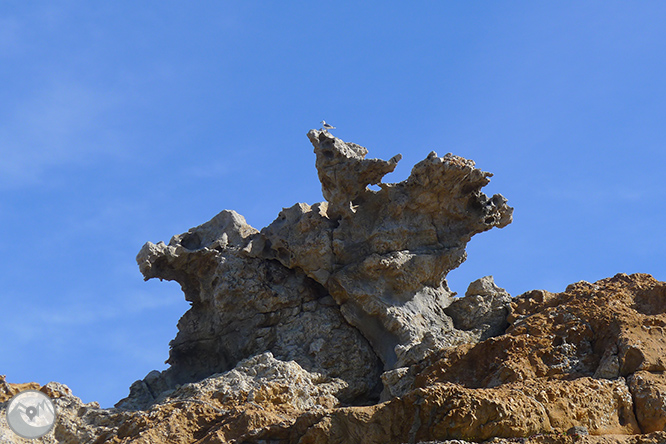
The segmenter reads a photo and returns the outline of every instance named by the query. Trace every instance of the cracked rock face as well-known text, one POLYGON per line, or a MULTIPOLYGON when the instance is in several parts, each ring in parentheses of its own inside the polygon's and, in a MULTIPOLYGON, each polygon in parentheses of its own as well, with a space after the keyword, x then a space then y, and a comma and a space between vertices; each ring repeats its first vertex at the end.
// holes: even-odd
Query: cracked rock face
POLYGON ((402 156, 387 161, 365 158, 368 150, 358 145, 341 141, 325 131, 312 130, 307 134, 314 147, 318 174, 326 201, 312 205, 300 203, 283 210, 274 222, 259 232, 234 211, 224 211, 205 224, 173 237, 169 243, 147 243, 136 258, 144 277, 178 281, 192 307, 178 322, 179 332, 170 345, 169 370, 151 373, 132 385, 130 396, 116 405, 125 408, 144 408, 167 390, 232 368, 241 360, 268 351, 278 359, 296 361, 305 369, 347 382, 335 396, 347 403, 376 401, 382 388, 381 371, 404 367, 443 347, 477 341, 482 337, 471 323, 458 330, 445 310, 454 299, 445 281, 446 274, 465 260, 465 246, 474 234, 511 223, 512 210, 500 194, 489 198, 480 191, 492 175, 475 168, 473 162, 450 154, 440 158, 433 152, 415 166, 408 180, 395 184, 382 184, 382 177, 393 170, 402 156), (380 191, 369 190, 369 184, 379 184, 380 191))

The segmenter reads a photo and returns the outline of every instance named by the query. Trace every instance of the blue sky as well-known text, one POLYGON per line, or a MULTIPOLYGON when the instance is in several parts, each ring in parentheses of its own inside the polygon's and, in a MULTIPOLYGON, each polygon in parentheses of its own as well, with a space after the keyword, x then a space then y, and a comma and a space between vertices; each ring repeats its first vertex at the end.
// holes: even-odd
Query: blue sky
POLYGON ((404 158, 386 181, 405 180, 413 165, 434 149, 440 156, 450 152, 475 160, 478 167, 495 174, 485 194, 502 193, 515 209, 513 225, 476 236, 468 246, 468 261, 449 275, 449 286, 462 295, 470 281, 489 274, 513 295, 538 288, 561 292, 570 282, 598 280, 619 273, 645 272, 665 281, 666 159, 666 4, 662 2, 581 1, 301 2, 118 2, 1 2, 0 7, 0 178, 0 278, 2 307, 0 369, 10 382, 63 382, 85 401, 110 406, 128 393, 129 385, 153 369, 163 369, 177 321, 188 307, 176 282, 143 282, 134 258, 145 241, 164 241, 208 220, 223 209, 235 209, 257 229, 270 224, 282 207, 323 200, 306 132, 325 119, 338 127, 334 135, 369 148, 369 156, 387 159, 400 152, 404 158))

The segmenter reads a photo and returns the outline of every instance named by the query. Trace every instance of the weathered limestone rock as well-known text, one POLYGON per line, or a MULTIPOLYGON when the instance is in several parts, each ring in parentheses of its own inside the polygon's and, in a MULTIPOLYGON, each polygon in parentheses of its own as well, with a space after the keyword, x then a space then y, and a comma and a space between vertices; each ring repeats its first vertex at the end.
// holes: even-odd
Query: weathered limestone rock
MULTIPOLYGON (((555 294, 541 291, 531 291, 517 297, 511 302, 512 312, 508 319, 511 324, 504 335, 488 339, 475 345, 471 344, 438 352, 415 367, 416 386, 426 386, 435 382, 455 382, 468 387, 493 387, 508 383, 543 377, 571 378, 586 377, 599 377, 599 368, 603 368, 603 377, 612 376, 612 356, 617 355, 619 368, 632 368, 660 373, 660 357, 656 351, 666 343, 666 332, 658 326, 666 322, 666 312, 659 313, 664 300, 666 284, 657 281, 649 275, 636 274, 632 275, 619 274, 614 277, 601 280, 595 283, 580 282, 569 286, 565 292, 555 294), (616 353, 626 343, 633 344, 632 352, 616 353)), ((616 374, 616 378, 631 374, 616 374)))
MULTIPOLYGON (((97 403, 83 404, 66 385, 52 382, 42 387, 32 382, 29 389, 39 389, 53 399, 58 418, 54 429, 39 441, 47 444, 138 443, 191 443, 206 435, 206 442, 225 443, 235 439, 251 438, 255 434, 293 426, 298 416, 306 412, 315 412, 337 407, 339 402, 335 395, 346 386, 346 381, 308 372, 295 363, 276 360, 269 352, 242 361, 231 371, 211 376, 195 383, 186 384, 162 393, 149 410, 135 411, 120 409, 100 409, 97 403)), ((5 412, 8 402, 4 401, 0 403, 0 443, 29 443, 34 441, 17 437, 5 422, 5 412)), ((26 384, 5 384, 13 393, 26 389, 26 384)))
POLYGON ((572 380, 563 380, 543 378, 508 385, 517 388, 526 395, 532 397, 543 405, 548 416, 551 427, 557 430, 566 431, 574 427, 585 427, 591 433, 596 435, 609 434, 631 434, 640 433, 640 429, 633 411, 634 406, 631 394, 624 379, 608 380, 597 380, 587 377, 583 377, 572 380))
POLYGON ((620 365, 618 355, 618 349, 616 344, 612 344, 604 351, 599 364, 594 374, 594 378, 614 379, 620 376, 620 365))
MULTIPOLYGON (((564 293, 529 292, 512 301, 512 324, 505 335, 440 351, 428 357, 424 362, 394 370, 398 380, 406 381, 405 372, 412 373, 412 386, 402 388, 401 394, 377 405, 346 407, 339 404, 338 395, 348 383, 343 380, 308 371, 295 362, 285 362, 265 353, 240 361, 234 369, 162 392, 147 410, 101 409, 94 403, 85 405, 64 386, 52 382, 48 386, 0 384, 3 393, 12 394, 23 388, 41 389, 54 399, 60 420, 52 432, 41 441, 48 443, 190 443, 194 442, 266 444, 273 441, 287 444, 358 443, 463 443, 484 441, 489 444, 520 442, 538 444, 610 443, 653 444, 666 442, 665 373, 646 369, 612 379, 593 377, 603 356, 620 337, 632 339, 631 332, 643 331, 636 327, 661 325, 666 284, 646 275, 620 275, 596 282, 571 285, 564 293)), ((641 339, 650 343, 631 342, 645 359, 640 365, 655 368, 650 352, 666 339, 650 332, 641 339)), ((0 404, 0 442, 29 443, 14 436, 4 422, 8 396, 0 404)))
MULTIPOLYGON (((100 409, 99 404, 95 402, 86 404, 73 394, 67 386, 56 382, 51 382, 43 386, 31 382, 29 389, 25 384, 6 384, 3 379, 1 384, 11 388, 12 395, 27 389, 40 390, 52 399, 57 413, 57 420, 52 430, 38 441, 45 444, 80 444, 98 442, 98 443, 107 442, 106 438, 117 434, 119 427, 124 421, 132 416, 131 412, 100 409)), ((36 441, 21 438, 12 432, 6 421, 6 410, 11 396, 5 400, 0 400, 0 443, 28 444, 36 441)))
POLYGON ((306 410, 338 407, 340 401, 334 396, 348 385, 345 381, 326 377, 320 374, 307 372, 294 361, 285 362, 275 359, 269 351, 242 361, 232 370, 223 374, 215 375, 198 382, 185 385, 168 393, 163 394, 162 400, 167 397, 172 400, 183 400, 195 398, 210 397, 217 399, 226 406, 239 405, 250 402, 261 404, 287 404, 298 410, 306 410))
POLYGON ((327 216, 328 202, 321 202, 312 206, 302 203, 296 204, 289 208, 283 209, 275 220, 267 227, 263 229, 261 235, 254 238, 249 248, 253 256, 277 260, 289 269, 301 269, 310 277, 320 284, 325 286, 334 267, 335 259, 331 236, 337 222, 330 220, 327 216))
POLYGON ((478 316, 459 331, 445 311, 453 299, 445 280, 446 274, 465 260, 465 246, 474 234, 511 223, 512 210, 500 194, 488 199, 480 190, 491 175, 475 168, 472 161, 450 155, 440 158, 434 152, 415 166, 408 180, 397 184, 382 184, 382 177, 394 169, 401 156, 389 160, 365 159, 366 148, 339 140, 325 131, 312 130, 307 134, 315 147, 316 163, 326 202, 310 205, 300 203, 283 210, 272 224, 258 232, 234 211, 224 211, 208 222, 172 238, 168 245, 147 243, 136 257, 144 277, 178 281, 192 307, 178 323, 179 332, 170 345, 169 370, 151 373, 132 385, 130 397, 116 405, 125 408, 145 408, 161 394, 180 384, 194 381, 232 368, 241 360, 268 351, 280 360, 294 360, 307 370, 342 379, 348 384, 337 396, 347 403, 375 401, 381 389, 381 362, 386 370, 410 365, 437 349, 476 341, 500 332, 506 313, 498 310, 493 318, 478 316), (366 186, 379 183, 381 190, 376 192, 366 186))
POLYGON ((38 390, 40 387, 40 385, 36 383, 10 384, 6 382, 6 375, 0 375, 0 403, 10 400, 13 396, 22 391, 29 390, 38 390))
POLYGON ((522 438, 533 435, 568 430, 573 427, 586 427, 592 434, 626 434, 639 432, 632 409, 632 400, 624 381, 596 381, 589 378, 575 381, 534 381, 481 390, 466 389, 456 384, 439 383, 413 391, 402 397, 376 406, 337 409, 310 428, 301 439, 300 443, 353 443, 412 442, 439 439, 462 439, 468 441, 482 441, 493 437, 522 438))
POLYGON ((386 369, 403 366, 421 359, 431 350, 474 340, 474 335, 456 330, 444 310, 453 300, 445 280, 447 273, 465 260, 465 245, 474 234, 496 227, 503 227, 511 222, 512 210, 500 194, 489 199, 479 190, 489 182, 490 174, 474 168, 474 162, 449 154, 440 159, 433 151, 426 159, 415 166, 410 177, 399 184, 381 184, 382 176, 393 170, 401 156, 396 156, 389 161, 364 158, 368 150, 355 144, 343 142, 326 131, 311 130, 308 135, 315 148, 317 169, 327 203, 310 207, 302 203, 283 211, 275 222, 263 229, 252 247, 252 255, 275 258, 288 268, 301 270, 325 287, 338 303, 346 320, 362 332, 384 363, 386 369), (369 190, 367 184, 379 184, 380 191, 369 190))
MULTIPOLYGON (((505 290, 496 286, 492 276, 487 276, 471 283, 464 298, 456 298, 444 311, 452 320, 455 328, 452 332, 452 337, 463 338, 461 331, 469 333, 467 342, 471 344, 479 342, 494 336, 502 335, 508 326, 507 317, 511 309, 510 303, 512 298, 505 290)), ((385 401, 398 396, 402 396, 412 389, 416 373, 414 367, 399 367, 382 373, 383 390, 380 399, 385 401)))
POLYGON ((475 331, 481 341, 490 337, 502 334, 508 326, 507 317, 510 311, 511 296, 503 289, 496 286, 492 276, 487 276, 472 282, 469 286, 464 298, 455 299, 444 312, 452 318, 455 328, 467 331, 475 331))
POLYGON ((364 337, 344 320, 336 303, 322 286, 310 279, 301 270, 290 270, 276 261, 251 257, 244 251, 256 231, 246 223, 243 217, 232 211, 223 211, 212 220, 172 239, 168 245, 147 243, 136 258, 146 279, 155 277, 178 281, 192 307, 178 322, 179 333, 172 342, 168 362, 172 366, 160 374, 152 371, 144 380, 133 383, 129 398, 118 403, 117 408, 145 408, 161 393, 183 383, 192 382, 230 369, 243 359, 268 351, 281 360, 294 360, 308 370, 345 380, 347 384, 337 396, 349 403, 360 397, 364 399, 378 395, 380 367, 378 358, 364 337))
POLYGON ((480 191, 490 175, 474 168, 473 162, 449 154, 441 158, 434 153, 415 166, 409 179, 397 184, 383 184, 380 179, 401 159, 365 159, 365 148, 338 140, 326 132, 312 130, 308 135, 314 146, 326 203, 300 204, 284 209, 273 223, 259 232, 233 211, 224 211, 208 222, 171 239, 168 245, 147 243, 136 257, 144 277, 177 280, 192 306, 178 323, 179 332, 170 345, 169 370, 152 372, 132 385, 130 395, 113 409, 100 409, 96 403, 84 404, 60 383, 10 385, 0 376, 0 442, 26 443, 10 431, 4 417, 9 398, 22 389, 40 389, 54 399, 59 418, 55 428, 40 442, 96 444, 209 443, 281 444, 366 443, 466 444, 470 442, 551 444, 596 443, 656 444, 666 442, 666 284, 644 274, 621 274, 593 283, 578 281, 559 294, 536 289, 513 299, 488 276, 471 283, 464 298, 453 298, 444 277, 465 259, 465 245, 474 234, 510 223, 512 210, 499 194, 489 199, 480 191), (367 189, 367 184, 379 184, 380 192, 367 189))
POLYGON ((328 212, 330 219, 335 220, 354 211, 355 201, 367 193, 367 185, 374 185, 379 184, 384 176, 394 170, 402 156, 399 154, 387 161, 379 159, 364 159, 368 152, 366 148, 353 143, 346 143, 332 135, 327 131, 310 130, 308 136, 315 148, 316 160, 316 166, 322 187, 323 196, 329 204, 328 212))

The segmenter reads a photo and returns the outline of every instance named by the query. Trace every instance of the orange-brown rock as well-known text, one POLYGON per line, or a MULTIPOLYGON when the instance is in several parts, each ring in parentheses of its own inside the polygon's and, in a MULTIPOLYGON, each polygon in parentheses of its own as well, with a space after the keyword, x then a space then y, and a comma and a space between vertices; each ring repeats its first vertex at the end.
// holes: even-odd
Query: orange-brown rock
POLYGON ((594 283, 580 282, 569 286, 564 293, 554 294, 539 290, 526 293, 514 299, 506 334, 477 344, 445 350, 420 365, 417 386, 439 381, 453 381, 469 387, 490 387, 509 382, 547 376, 570 378, 594 376, 610 379, 631 374, 638 370, 661 372, 665 370, 663 352, 666 346, 664 330, 666 323, 666 284, 657 281, 649 275, 631 275, 619 274, 612 278, 604 279, 594 283))
MULTIPOLYGON (((380 404, 365 406, 336 406, 332 384, 341 383, 306 372, 294 362, 284 364, 267 355, 248 360, 236 370, 179 388, 146 410, 133 412, 119 409, 104 410, 93 404, 83 404, 65 387, 53 382, 40 389, 54 398, 59 412, 59 425, 42 442, 95 443, 275 443, 312 444, 335 443, 414 443, 517 442, 541 444, 562 443, 666 443, 666 376, 661 369, 666 305, 666 284, 646 275, 619 275, 593 283, 578 282, 559 294, 531 291, 514 299, 506 333, 473 345, 464 345, 442 351, 400 373, 411 376, 403 394, 380 404)), ((1 379, 3 409, 10 394, 24 388, 39 388, 37 384, 11 385, 1 379)), ((9 434, 0 426, 0 437, 9 434)))
POLYGON ((629 378, 629 386, 634 397, 636 416, 641 425, 644 432, 662 431, 666 429, 666 376, 661 372, 653 373, 645 371, 638 371, 629 378))
POLYGON ((29 390, 38 390, 41 386, 37 383, 22 383, 18 384, 12 383, 6 383, 6 375, 0 375, 0 403, 5 402, 12 398, 16 394, 22 391, 29 390))
POLYGON ((494 388, 467 389, 456 384, 440 383, 411 392, 407 395, 377 406, 336 410, 309 430, 301 443, 353 443, 360 436, 366 436, 362 442, 372 443, 399 442, 414 442, 431 440, 458 439, 481 441, 495 437, 522 438, 544 433, 565 432, 575 426, 583 426, 593 434, 625 434, 640 433, 633 413, 631 395, 623 381, 600 381, 589 378, 584 378, 574 381, 540 380, 509 384, 494 388))

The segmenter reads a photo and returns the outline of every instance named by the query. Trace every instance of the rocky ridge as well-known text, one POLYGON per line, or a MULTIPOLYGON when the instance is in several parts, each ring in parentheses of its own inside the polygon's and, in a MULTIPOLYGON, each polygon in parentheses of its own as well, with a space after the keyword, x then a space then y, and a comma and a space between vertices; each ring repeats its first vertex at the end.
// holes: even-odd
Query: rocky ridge
POLYGON ((61 384, 19 386, 0 380, 0 442, 23 442, 9 431, 3 417, 9 397, 25 388, 40 389, 54 398, 60 416, 55 428, 41 442, 112 443, 326 443, 527 442, 666 442, 666 358, 666 284, 646 275, 619 275, 593 283, 579 282, 556 294, 538 289, 513 298, 488 276, 471 283, 464 297, 454 297, 446 283, 446 274, 465 260, 465 244, 476 234, 511 223, 512 210, 501 195, 488 197, 480 191, 492 175, 475 168, 474 162, 449 154, 440 158, 433 152, 415 166, 408 180, 395 184, 381 183, 383 176, 394 169, 401 156, 388 160, 366 159, 367 149, 313 129, 308 135, 316 153, 316 165, 326 202, 285 208, 274 222, 260 231, 249 226, 241 215, 225 210, 210 221, 164 243, 147 243, 136 258, 144 277, 176 280, 192 306, 178 323, 179 332, 170 345, 169 370, 152 372, 132 385, 129 396, 110 409, 83 403, 61 384))

